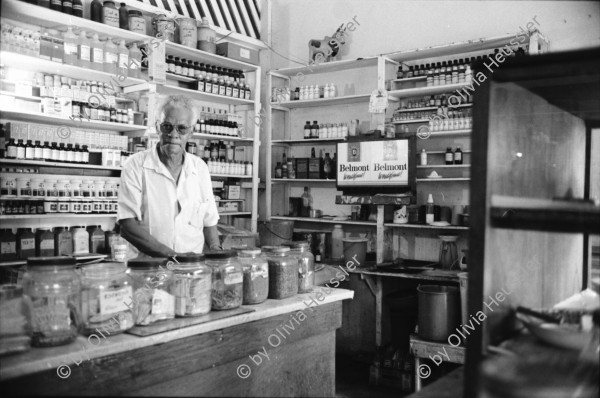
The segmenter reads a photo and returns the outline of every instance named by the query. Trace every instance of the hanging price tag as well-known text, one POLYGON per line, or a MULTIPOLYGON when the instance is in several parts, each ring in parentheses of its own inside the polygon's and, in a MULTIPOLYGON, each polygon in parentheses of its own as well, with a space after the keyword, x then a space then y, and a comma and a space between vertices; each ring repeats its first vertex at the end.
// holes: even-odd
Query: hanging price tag
POLYGON ((385 111, 388 106, 388 95, 386 91, 374 90, 371 95, 370 99, 369 108, 369 113, 385 113, 385 111))

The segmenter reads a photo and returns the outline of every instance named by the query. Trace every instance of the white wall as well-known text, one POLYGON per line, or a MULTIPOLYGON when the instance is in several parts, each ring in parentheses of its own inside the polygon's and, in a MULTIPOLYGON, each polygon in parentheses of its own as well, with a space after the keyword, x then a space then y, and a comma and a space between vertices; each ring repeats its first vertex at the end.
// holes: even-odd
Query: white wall
MULTIPOLYGON (((331 36, 340 24, 350 22, 354 17, 359 24, 351 34, 351 40, 342 53, 342 59, 350 59, 390 52, 513 33, 517 32, 535 17, 539 24, 538 29, 550 40, 550 51, 559 51, 600 45, 600 2, 584 1, 419 1, 373 0, 272 0, 272 48, 287 58, 306 62, 308 58, 308 40, 321 39, 326 35, 331 36)), ((298 65, 276 54, 271 54, 271 69, 298 65)), ((263 40, 268 41, 267 34, 263 31, 263 40)))

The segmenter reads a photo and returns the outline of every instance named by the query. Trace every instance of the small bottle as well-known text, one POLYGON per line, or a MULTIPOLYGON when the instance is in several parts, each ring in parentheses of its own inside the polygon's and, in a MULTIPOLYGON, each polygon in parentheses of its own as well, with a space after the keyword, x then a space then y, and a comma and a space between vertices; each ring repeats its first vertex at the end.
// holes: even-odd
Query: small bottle
POLYGON ((82 154, 82 163, 87 164, 89 163, 89 152, 88 147, 87 145, 83 145, 82 154))
POLYGON ((52 158, 52 153, 51 148, 48 141, 44 141, 44 145, 42 150, 42 154, 43 160, 48 161, 50 161, 52 158))
POLYGON ((448 165, 452 165, 454 160, 454 155, 450 147, 447 147, 447 149, 445 155, 445 164, 448 165))
POLYGON ((295 179, 296 177, 295 168, 294 170, 293 163, 293 159, 290 155, 287 160, 287 164, 288 178, 291 179, 295 179))
POLYGON ((277 162, 275 169, 275 178, 281 179, 283 175, 282 166, 280 162, 277 162))
POLYGON ((313 200, 308 187, 304 187, 304 191, 301 197, 302 201, 301 216, 305 217, 309 217, 310 213, 310 211, 313 207, 313 200))
POLYGON ((17 157, 17 145, 14 138, 11 138, 9 142, 7 143, 6 148, 6 157, 12 159, 16 159, 17 157))
POLYGON ((462 153, 460 146, 459 145, 454 153, 454 164, 459 164, 457 165, 463 164, 463 160, 462 153))
POLYGON ((62 0, 61 9, 62 12, 69 15, 72 15, 73 11, 73 4, 72 0, 62 0))
POLYGON ((93 0, 90 6, 90 8, 91 20, 97 22, 101 23, 102 21, 102 3, 98 0, 93 0))
POLYGON ((128 11, 125 3, 120 3, 119 14, 119 28, 123 29, 128 30, 128 11))
POLYGON ((60 152, 58 146, 59 145, 55 142, 52 142, 51 151, 51 161, 56 162, 58 162, 60 158, 60 152))
POLYGON ((426 224, 430 224, 434 222, 434 203, 433 199, 432 194, 429 194, 428 197, 426 207, 426 224))
POLYGON ((287 154, 283 153, 282 160, 282 178, 286 179, 289 175, 288 174, 288 166, 287 162, 286 155, 287 154))
POLYGON ((326 152, 326 156, 325 156, 323 169, 324 173, 324 178, 327 179, 331 179, 332 177, 332 162, 328 152, 327 154, 326 152))
POLYGON ((50 9, 58 11, 62 11, 62 1, 60 0, 51 0, 50 3, 50 9))
POLYGON ((306 123, 304 127, 304 139, 308 139, 312 138, 311 127, 310 121, 306 121, 306 123))
POLYGON ((43 160, 43 150, 39 140, 37 140, 35 141, 34 152, 34 159, 37 160, 43 160))
POLYGON ((420 154, 420 165, 425 166, 427 165, 427 153, 425 149, 423 148, 420 154))
POLYGON ((30 160, 34 160, 35 158, 35 149, 32 143, 32 140, 27 140, 27 142, 25 146, 25 159, 30 160))
POLYGON ((313 123, 310 128, 311 130, 311 138, 316 139, 320 138, 319 137, 319 127, 317 121, 313 121, 313 123))
POLYGON ((83 5, 81 0, 73 0, 72 3, 72 15, 82 18, 83 18, 83 5))

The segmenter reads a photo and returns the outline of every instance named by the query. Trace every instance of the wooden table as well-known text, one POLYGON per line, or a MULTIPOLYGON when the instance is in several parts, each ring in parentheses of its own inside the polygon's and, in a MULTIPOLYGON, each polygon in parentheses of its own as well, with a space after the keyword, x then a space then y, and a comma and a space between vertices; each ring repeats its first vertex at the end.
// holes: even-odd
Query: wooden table
POLYGON ((65 346, 46 348, 32 348, 28 353, 2 358, 0 368, 0 388, 4 395, 87 395, 233 396, 335 396, 335 332, 342 324, 342 300, 353 298, 353 291, 333 289, 315 304, 310 301, 317 293, 302 294, 283 300, 269 300, 253 307, 257 311, 145 337, 122 334, 109 337, 98 345, 91 345, 84 336, 79 336, 76 342, 65 346), (70 367, 70 377, 60 379, 56 369, 62 365, 70 367), (293 318, 300 320, 300 310, 307 316, 296 323, 293 318))
POLYGON ((411 335, 409 340, 411 353, 415 356, 415 375, 414 373, 415 389, 417 392, 421 390, 421 379, 428 377, 431 372, 430 366, 425 364, 421 365, 420 358, 429 358, 433 360, 437 363, 438 361, 454 363, 464 364, 466 348, 463 346, 453 346, 444 342, 436 342, 422 339, 416 335, 411 335))

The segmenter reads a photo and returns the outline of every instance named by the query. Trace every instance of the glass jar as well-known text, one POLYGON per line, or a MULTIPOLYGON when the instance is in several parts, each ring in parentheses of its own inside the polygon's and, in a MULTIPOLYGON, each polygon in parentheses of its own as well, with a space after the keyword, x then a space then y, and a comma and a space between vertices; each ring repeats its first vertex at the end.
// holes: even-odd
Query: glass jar
POLYGON ((82 193, 82 180, 78 179, 72 179, 74 180, 70 180, 71 194, 72 198, 73 197, 79 198, 83 196, 82 193))
POLYGON ((94 188, 94 181, 92 180, 84 180, 82 181, 81 190, 82 196, 85 198, 89 198, 94 196, 95 193, 94 188))
POLYGON ((134 290, 132 299, 134 319, 135 325, 147 325, 161 320, 172 319, 175 317, 175 297, 171 294, 173 281, 173 273, 165 267, 167 261, 163 258, 148 258, 146 259, 134 259, 128 261, 128 272, 133 281, 133 288, 134 290))
POLYGON ((242 267, 237 260, 235 252, 231 251, 221 251, 217 252, 206 253, 206 264, 212 268, 212 310, 219 310, 232 309, 241 306, 243 298, 243 274, 242 267))
POLYGON ((145 35, 146 35, 146 21, 143 16, 141 11, 137 10, 128 10, 128 30, 145 35))
POLYGON ((238 259, 242 266, 243 270, 243 304, 258 304, 263 302, 267 299, 269 290, 269 268, 267 260, 262 254, 260 249, 244 249, 238 252, 238 259))
POLYGON ((82 285, 82 333, 88 335, 94 334, 98 331, 110 334, 117 334, 129 329, 134 326, 132 299, 133 293, 132 280, 126 272, 128 268, 122 263, 102 263, 86 265, 81 269, 82 285))
POLYGON ((0 356, 28 351, 31 345, 32 325, 31 302, 28 296, 23 295, 23 289, 15 284, 5 284, 0 286, 0 319, 3 319, 0 323, 0 356))
POLYGON ((204 254, 193 255, 177 256, 176 259, 178 263, 169 262, 167 268, 173 271, 174 279, 172 293, 175 297, 175 312, 176 316, 188 317, 202 315, 211 311, 212 269, 204 264, 204 254))
POLYGON ((32 299, 32 323, 33 327, 32 346, 42 347, 57 346, 73 342, 78 335, 81 325, 81 288, 80 279, 75 270, 76 260, 71 257, 61 256, 63 257, 32 257, 27 260, 27 270, 23 278, 23 289, 25 294, 32 299))
POLYGON ((55 179, 45 179, 44 181, 44 185, 46 192, 46 197, 56 197, 58 196, 57 187, 57 180, 55 179))
POLYGON ((310 251, 308 242, 304 241, 292 242, 291 254, 295 256, 298 260, 298 293, 306 293, 311 292, 314 286, 314 281, 315 277, 314 272, 314 256, 310 251))
POLYGON ((298 262, 296 258, 290 255, 288 247, 277 247, 267 254, 269 269, 269 298, 274 299, 284 299, 298 294, 298 262))

